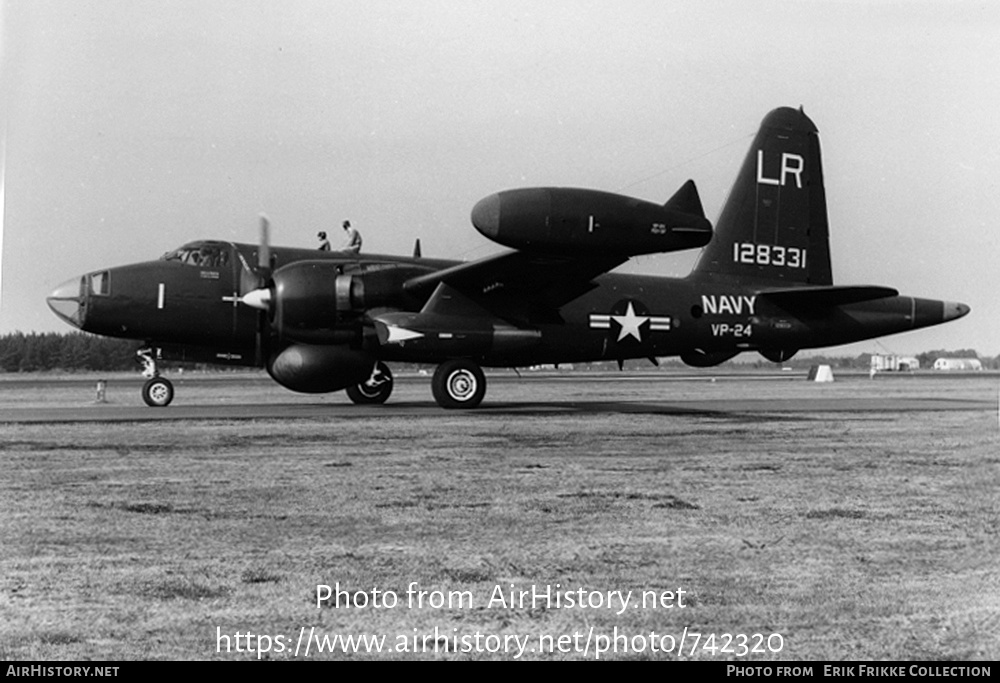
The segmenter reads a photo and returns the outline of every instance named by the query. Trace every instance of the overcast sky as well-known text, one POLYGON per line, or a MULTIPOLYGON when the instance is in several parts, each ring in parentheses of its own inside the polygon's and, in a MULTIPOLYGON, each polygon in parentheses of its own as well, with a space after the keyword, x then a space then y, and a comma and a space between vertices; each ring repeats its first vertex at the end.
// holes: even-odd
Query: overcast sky
MULTIPOLYGON (((476 200, 501 189, 538 185, 585 186, 663 202, 688 178, 695 178, 710 219, 715 219, 762 117, 775 106, 803 106, 819 128, 823 148, 835 283, 891 285, 907 295, 962 301, 974 309, 968 317, 944 326, 841 348, 845 354, 888 349, 902 353, 971 347, 991 356, 1000 353, 1000 4, 993 2, 802 0, 795 2, 532 1, 131 0, 4 0, 2 7, 3 198, 1 334, 13 331, 71 331, 46 308, 45 296, 61 282, 90 270, 151 259, 193 238, 255 242, 258 213, 270 215, 276 244, 314 247, 319 228, 339 239, 345 217, 361 230, 367 252, 408 254, 418 236, 428 256, 471 260, 501 250, 472 229, 468 215, 476 200)), ((685 276, 694 255, 644 257, 622 267, 632 272, 685 276)))

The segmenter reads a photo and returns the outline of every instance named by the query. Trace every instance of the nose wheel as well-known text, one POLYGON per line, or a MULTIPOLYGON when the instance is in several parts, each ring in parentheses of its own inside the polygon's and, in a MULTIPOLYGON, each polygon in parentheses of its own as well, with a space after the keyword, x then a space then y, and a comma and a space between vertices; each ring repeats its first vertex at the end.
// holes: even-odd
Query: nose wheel
POLYGON ((174 395, 174 388, 170 381, 160 376, 153 354, 153 349, 143 348, 136 352, 137 359, 143 366, 143 376, 148 378, 142 389, 142 397, 147 406, 154 407, 166 407, 172 402, 174 395))
POLYGON ((161 377, 157 377, 147 381, 144 385, 142 391, 142 396, 145 403, 151 407, 165 407, 170 404, 173 399, 174 391, 172 383, 166 379, 161 377))

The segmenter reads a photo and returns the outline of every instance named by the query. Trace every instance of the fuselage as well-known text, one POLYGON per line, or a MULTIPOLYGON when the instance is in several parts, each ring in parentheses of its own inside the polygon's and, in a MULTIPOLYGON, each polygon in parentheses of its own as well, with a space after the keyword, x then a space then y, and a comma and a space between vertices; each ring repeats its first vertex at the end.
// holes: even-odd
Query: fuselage
MULTIPOLYGON (((441 362, 449 357, 474 355, 483 366, 511 366, 677 356, 694 353, 722 358, 744 351, 785 352, 836 345, 933 325, 964 315, 969 309, 960 304, 902 296, 896 296, 808 311, 784 310, 736 278, 672 278, 609 272, 594 279, 596 287, 559 308, 559 321, 532 324, 530 343, 488 344, 471 354, 467 350, 449 351, 449 341, 464 330, 452 329, 426 333, 440 337, 431 344, 401 343, 377 344, 365 333, 363 316, 347 322, 339 342, 364 348, 379 359, 415 362, 441 362)), ((262 362, 255 354, 261 312, 243 304, 240 296, 256 284, 257 245, 204 240, 188 244, 158 260, 95 271, 62 285, 48 300, 58 316, 89 333, 144 341, 153 346, 189 348, 189 357, 218 363, 254 365, 262 362)), ((352 274, 406 266, 411 272, 435 272, 458 264, 454 261, 381 255, 363 255, 279 247, 271 248, 271 271, 297 261, 325 261, 336 265, 337 273, 352 274)), ((417 312, 427 302, 423 298, 403 298, 393 302, 394 310, 417 312)))
MULTIPOLYGON (((258 245, 206 240, 189 243, 157 260, 98 270, 68 281, 56 289, 48 299, 50 307, 60 318, 84 331, 106 336, 145 341, 151 345, 187 346, 208 352, 222 364, 255 364, 254 358, 259 312, 241 303, 241 295, 258 284, 258 275, 254 267, 258 257, 258 245)), ((392 256, 364 255, 306 249, 277 247, 270 250, 271 270, 305 259, 330 261, 347 273, 419 260, 430 271, 454 264, 449 261, 392 256)))

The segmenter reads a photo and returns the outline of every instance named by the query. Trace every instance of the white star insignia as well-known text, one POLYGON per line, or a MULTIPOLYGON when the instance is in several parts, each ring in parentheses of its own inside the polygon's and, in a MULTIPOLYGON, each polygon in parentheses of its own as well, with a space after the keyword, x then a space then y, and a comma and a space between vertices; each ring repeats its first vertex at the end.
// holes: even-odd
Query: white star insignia
POLYGON ((621 326, 621 330, 617 339, 618 343, 628 336, 633 336, 640 344, 642 340, 639 327, 651 319, 647 316, 639 316, 635 314, 632 302, 629 302, 625 315, 612 315, 611 318, 621 326))

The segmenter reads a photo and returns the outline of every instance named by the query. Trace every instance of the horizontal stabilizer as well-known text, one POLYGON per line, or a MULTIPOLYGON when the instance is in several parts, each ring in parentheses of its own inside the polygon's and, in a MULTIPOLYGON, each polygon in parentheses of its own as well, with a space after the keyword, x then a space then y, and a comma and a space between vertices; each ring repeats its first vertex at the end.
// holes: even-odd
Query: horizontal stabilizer
POLYGON ((894 288, 879 286, 822 286, 818 287, 803 287, 760 291, 757 295, 784 309, 825 308, 898 296, 899 292, 894 288))
POLYGON ((705 218, 704 210, 695 184, 693 180, 689 179, 664 205, 666 209, 705 218))

